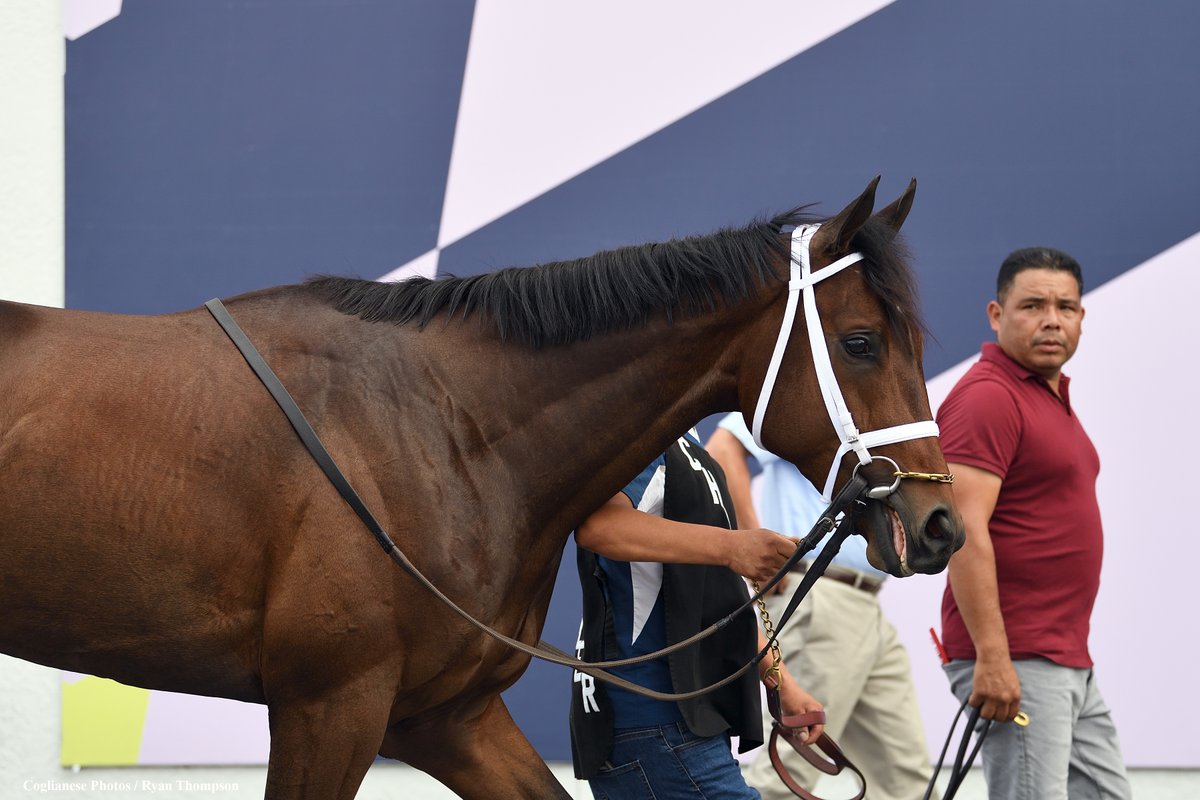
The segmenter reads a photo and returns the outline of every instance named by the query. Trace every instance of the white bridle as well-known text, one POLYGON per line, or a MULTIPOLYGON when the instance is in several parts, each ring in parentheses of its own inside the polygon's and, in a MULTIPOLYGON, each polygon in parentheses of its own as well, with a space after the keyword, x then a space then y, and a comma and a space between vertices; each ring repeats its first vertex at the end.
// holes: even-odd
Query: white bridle
POLYGON ((836 453, 822 492, 823 499, 829 502, 842 458, 850 450, 855 451, 861 466, 870 463, 873 457, 868 449, 915 439, 938 436, 939 428, 933 420, 908 423, 864 433, 859 432, 847 407, 833 368, 815 300, 815 284, 862 260, 862 253, 852 253, 815 272, 811 272, 810 257, 811 241, 820 225, 803 225, 793 230, 790 284, 784 318, 768 368, 753 419, 752 432, 755 442, 766 450, 761 439, 763 421, 793 325, 799 294, 803 295, 805 320, 817 378, 828 414, 841 443, 836 453))

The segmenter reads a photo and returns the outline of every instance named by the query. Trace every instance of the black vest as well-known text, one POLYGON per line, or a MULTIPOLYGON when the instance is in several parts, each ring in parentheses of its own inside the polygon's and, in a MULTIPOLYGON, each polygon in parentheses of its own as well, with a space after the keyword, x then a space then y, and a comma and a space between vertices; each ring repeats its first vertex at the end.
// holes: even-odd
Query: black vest
MULTIPOLYGON (((743 579, 724 567, 664 563, 662 590, 668 644, 682 641, 733 611, 749 598, 743 579)), ((702 448, 682 438, 665 453, 664 518, 735 529, 736 522, 722 469, 702 448), (720 497, 720 503, 713 501, 714 486, 720 497)), ((741 752, 763 744, 758 671, 753 668, 737 680, 704 696, 676 703, 686 724, 695 735, 707 737, 727 732, 740 738, 741 752)), ((724 678, 745 664, 757 652, 756 619, 748 610, 702 642, 666 657, 675 693, 696 690, 724 678)), ((592 778, 610 756, 613 737, 613 718, 605 684, 581 673, 574 673, 570 719, 573 759, 577 778, 592 778), (592 711, 585 712, 585 700, 592 711)), ((577 547, 583 604, 583 620, 577 656, 593 662, 617 657, 613 630, 612 609, 608 607, 604 590, 604 574, 593 553, 577 547)))

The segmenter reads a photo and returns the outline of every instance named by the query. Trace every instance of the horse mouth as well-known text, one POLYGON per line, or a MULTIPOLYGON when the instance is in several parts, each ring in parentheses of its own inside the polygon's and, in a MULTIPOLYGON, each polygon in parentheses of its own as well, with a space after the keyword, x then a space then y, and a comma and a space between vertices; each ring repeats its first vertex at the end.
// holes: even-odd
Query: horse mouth
POLYGON ((880 500, 873 500, 868 502, 855 526, 856 531, 866 538, 868 545, 867 556, 872 565, 896 577, 905 577, 915 574, 915 570, 909 562, 910 546, 908 531, 899 512, 888 503, 880 500))
POLYGON ((908 576, 914 574, 907 561, 907 534, 903 523, 899 515, 889 504, 886 508, 891 530, 892 546, 898 562, 902 576, 908 576))

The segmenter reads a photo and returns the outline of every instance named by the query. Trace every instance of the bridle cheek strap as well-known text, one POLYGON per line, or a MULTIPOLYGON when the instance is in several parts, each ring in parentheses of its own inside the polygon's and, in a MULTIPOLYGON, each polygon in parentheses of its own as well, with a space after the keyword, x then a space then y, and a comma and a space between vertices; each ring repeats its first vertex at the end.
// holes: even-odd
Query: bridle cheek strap
POLYGON ((852 253, 815 272, 811 270, 810 245, 819 225, 798 226, 792 233, 791 273, 785 313, 755 411, 751 429, 756 444, 766 449, 762 441, 762 425, 794 323, 797 306, 802 295, 806 326, 816 374, 826 410, 841 443, 832 464, 821 495, 829 502, 842 458, 847 452, 854 451, 861 465, 870 464, 872 457, 869 448, 920 438, 936 437, 940 431, 933 420, 909 423, 860 434, 848 408, 833 369, 815 298, 815 284, 864 259, 862 253, 852 253))

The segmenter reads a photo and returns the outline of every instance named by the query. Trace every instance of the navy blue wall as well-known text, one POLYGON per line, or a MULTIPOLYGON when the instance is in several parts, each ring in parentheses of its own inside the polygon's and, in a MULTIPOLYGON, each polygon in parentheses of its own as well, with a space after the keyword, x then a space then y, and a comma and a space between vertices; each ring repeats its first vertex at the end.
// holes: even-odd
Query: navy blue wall
POLYGON ((473 10, 472 0, 416 0, 343 3, 237 2, 126 0, 121 16, 67 47, 67 302, 70 307, 146 313, 194 306, 208 298, 293 281, 315 271, 376 277, 434 247, 436 240, 473 10))

